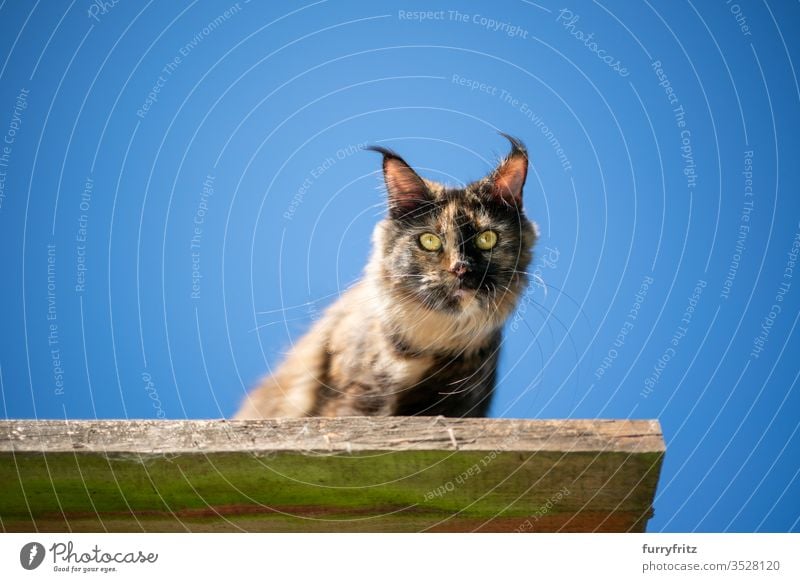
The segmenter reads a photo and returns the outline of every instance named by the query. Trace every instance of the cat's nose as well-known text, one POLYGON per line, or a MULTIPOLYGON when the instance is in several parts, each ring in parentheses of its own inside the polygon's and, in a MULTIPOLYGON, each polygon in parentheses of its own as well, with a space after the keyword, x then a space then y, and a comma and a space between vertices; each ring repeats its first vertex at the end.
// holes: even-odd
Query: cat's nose
POLYGON ((460 278, 463 278, 468 271, 468 267, 466 261, 456 261, 450 266, 449 272, 455 275, 460 278))

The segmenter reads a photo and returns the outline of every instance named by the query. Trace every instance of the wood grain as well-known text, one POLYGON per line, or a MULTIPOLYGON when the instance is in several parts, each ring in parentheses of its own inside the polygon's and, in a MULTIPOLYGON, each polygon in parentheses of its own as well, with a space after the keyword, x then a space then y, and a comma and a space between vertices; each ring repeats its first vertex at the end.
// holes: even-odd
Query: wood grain
POLYGON ((411 417, 353 418, 274 419, 253 421, 0 421, 0 525, 7 531, 643 531, 649 517, 665 446, 657 420, 524 420, 411 417))

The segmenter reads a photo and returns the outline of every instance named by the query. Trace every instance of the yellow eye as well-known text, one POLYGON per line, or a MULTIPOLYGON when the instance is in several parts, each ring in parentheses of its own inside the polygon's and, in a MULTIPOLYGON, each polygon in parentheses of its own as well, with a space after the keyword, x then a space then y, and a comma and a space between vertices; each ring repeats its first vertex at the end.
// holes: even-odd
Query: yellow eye
POLYGON ((475 239, 475 243, 478 248, 482 250, 489 250, 493 248, 496 244, 498 238, 496 233, 490 230, 486 230, 479 234, 475 239))
POLYGON ((420 243, 423 248, 429 251, 437 251, 442 247, 442 243, 441 239, 437 236, 431 233, 423 233, 419 238, 420 243))

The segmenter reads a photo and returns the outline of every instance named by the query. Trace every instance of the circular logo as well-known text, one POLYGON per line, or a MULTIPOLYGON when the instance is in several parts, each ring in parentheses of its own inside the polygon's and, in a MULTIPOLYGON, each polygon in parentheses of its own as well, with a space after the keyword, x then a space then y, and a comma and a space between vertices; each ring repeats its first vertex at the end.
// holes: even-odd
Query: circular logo
POLYGON ((20 562, 23 568, 27 570, 32 570, 41 565, 45 557, 45 549, 43 545, 37 542, 29 542, 23 546, 20 552, 20 562))

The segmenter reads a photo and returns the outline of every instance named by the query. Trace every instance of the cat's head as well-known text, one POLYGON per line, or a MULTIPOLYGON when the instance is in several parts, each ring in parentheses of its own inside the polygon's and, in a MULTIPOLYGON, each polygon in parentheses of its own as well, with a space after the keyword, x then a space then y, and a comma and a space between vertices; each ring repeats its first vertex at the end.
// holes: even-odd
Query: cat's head
POLYGON ((528 160, 524 145, 517 139, 506 136, 511 143, 511 151, 488 175, 461 188, 448 186, 422 178, 393 150, 376 147, 370 148, 383 154, 383 170, 388 199, 389 216, 378 226, 374 262, 383 288, 390 290, 399 301, 419 302, 429 309, 454 315, 479 312, 500 323, 509 316, 528 282, 527 272, 537 234, 536 226, 523 213, 523 187, 527 176, 528 160))

